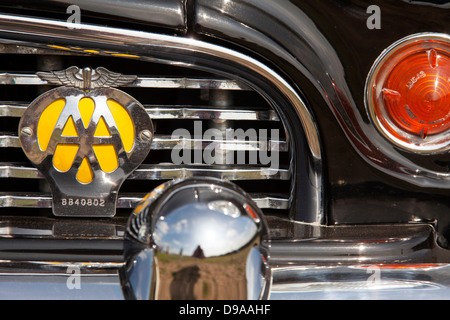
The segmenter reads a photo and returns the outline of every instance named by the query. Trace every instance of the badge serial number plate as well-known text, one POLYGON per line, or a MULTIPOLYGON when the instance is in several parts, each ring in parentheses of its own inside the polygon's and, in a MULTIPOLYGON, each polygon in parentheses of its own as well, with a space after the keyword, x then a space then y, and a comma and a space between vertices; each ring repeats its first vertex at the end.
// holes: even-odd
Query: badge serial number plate
POLYGON ((64 206, 77 206, 96 207, 104 207, 105 205, 105 201, 104 199, 92 198, 62 198, 61 201, 61 205, 64 206))

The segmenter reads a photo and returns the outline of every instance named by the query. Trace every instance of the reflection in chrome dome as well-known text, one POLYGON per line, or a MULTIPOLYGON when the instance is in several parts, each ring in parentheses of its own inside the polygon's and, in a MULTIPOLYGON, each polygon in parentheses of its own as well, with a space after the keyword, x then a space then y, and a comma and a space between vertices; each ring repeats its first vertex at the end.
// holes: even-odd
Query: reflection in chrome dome
POLYGON ((270 284, 270 273, 267 263, 267 250, 260 241, 267 236, 267 228, 261 212, 253 202, 245 193, 232 183, 209 178, 189 179, 169 182, 155 189, 142 202, 129 220, 128 231, 129 242, 126 272, 128 296, 138 299, 250 299, 267 298, 270 284), (144 279, 150 282, 143 286, 144 279))
MULTIPOLYGON (((196 202, 198 203, 188 203, 176 209, 168 215, 164 215, 159 217, 155 224, 154 231, 152 236, 159 251, 182 256, 194 256, 195 251, 202 250, 204 257, 220 256, 239 249, 244 245, 251 242, 257 230, 257 227, 250 217, 246 215, 235 217, 228 215, 226 211, 212 210, 210 206, 206 203, 196 202)), ((193 192, 188 189, 180 192, 180 197, 184 197, 186 193, 193 192)))

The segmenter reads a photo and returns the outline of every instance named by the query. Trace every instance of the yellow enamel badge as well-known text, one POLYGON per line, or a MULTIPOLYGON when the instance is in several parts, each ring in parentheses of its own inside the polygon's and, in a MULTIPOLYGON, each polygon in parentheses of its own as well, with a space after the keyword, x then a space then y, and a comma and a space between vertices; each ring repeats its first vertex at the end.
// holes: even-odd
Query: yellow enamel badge
POLYGON ((110 72, 104 68, 95 69, 71 67, 65 70, 49 73, 37 73, 40 77, 50 83, 64 85, 46 92, 33 101, 24 113, 19 126, 19 137, 23 150, 32 163, 40 170, 47 179, 51 187, 53 195, 53 211, 56 216, 114 216, 117 197, 117 193, 122 183, 131 172, 135 170, 147 155, 150 149, 153 126, 151 120, 142 105, 132 97, 124 92, 112 87, 133 82, 136 77, 110 72))

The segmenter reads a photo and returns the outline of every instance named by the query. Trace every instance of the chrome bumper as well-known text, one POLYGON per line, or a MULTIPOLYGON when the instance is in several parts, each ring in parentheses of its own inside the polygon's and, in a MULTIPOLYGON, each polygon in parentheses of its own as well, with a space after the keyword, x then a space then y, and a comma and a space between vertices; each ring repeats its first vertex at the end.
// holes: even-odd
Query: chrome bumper
MULTIPOLYGON (((317 227, 295 224, 305 234, 310 234, 309 238, 297 241, 273 240, 270 244, 269 262, 272 272, 270 300, 372 299, 412 299, 417 300, 450 298, 450 265, 447 251, 436 245, 434 229, 429 225, 368 226, 317 227), (362 241, 361 233, 366 234, 362 241)), ((60 239, 52 238, 50 229, 39 239, 27 239, 25 229, 18 240, 18 229, 10 228, 10 235, 3 229, 0 240, 1 254, 0 261, 0 299, 84 299, 124 300, 120 270, 124 266, 122 232, 118 228, 114 240, 89 239, 74 241, 57 235, 60 239), (88 252, 82 252, 88 241, 91 248, 88 252)))
POLYGON ((393 300, 423 300, 450 299, 450 264, 399 265, 362 265, 340 266, 316 266, 281 268, 273 270, 273 284, 271 294, 271 299, 276 300, 393 300))
MULTIPOLYGON (((392 266, 388 267, 372 266, 315 266, 276 268, 272 270, 273 280, 270 300, 383 300, 435 300, 450 299, 450 264, 445 264, 428 265, 392 266)), ((72 264, 40 263, 26 270, 22 267, 12 266, 2 266, 0 270, 0 300, 37 300, 41 299, 50 300, 124 300, 118 266, 103 267, 72 264)))

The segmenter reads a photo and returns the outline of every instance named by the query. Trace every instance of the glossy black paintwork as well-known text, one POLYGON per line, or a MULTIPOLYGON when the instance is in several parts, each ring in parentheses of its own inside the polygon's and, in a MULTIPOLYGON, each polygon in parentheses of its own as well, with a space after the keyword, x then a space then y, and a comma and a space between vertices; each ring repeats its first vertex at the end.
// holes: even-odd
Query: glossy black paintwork
MULTIPOLYGON (((263 60, 296 84, 304 95, 318 122, 326 156, 325 161, 327 175, 329 208, 328 215, 330 223, 358 223, 424 221, 439 219, 443 222, 450 213, 448 198, 450 185, 447 181, 439 179, 433 172, 448 173, 449 154, 434 156, 419 156, 396 149, 380 136, 369 122, 364 103, 364 87, 367 74, 378 55, 392 43, 410 34, 422 32, 437 32, 448 33, 450 28, 447 22, 449 9, 435 5, 403 1, 376 1, 381 10, 381 29, 369 30, 365 24, 370 15, 366 11, 370 3, 363 1, 282 1, 257 0, 230 1, 218 0, 213 1, 201 0, 197 2, 195 29, 198 33, 236 44, 263 60)), ((444 229, 447 222, 439 224, 444 229)))

